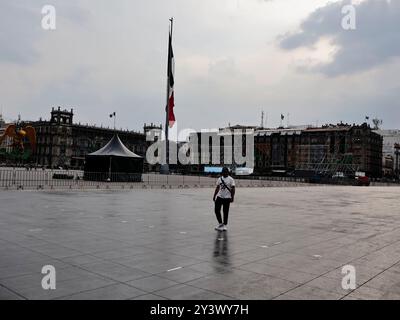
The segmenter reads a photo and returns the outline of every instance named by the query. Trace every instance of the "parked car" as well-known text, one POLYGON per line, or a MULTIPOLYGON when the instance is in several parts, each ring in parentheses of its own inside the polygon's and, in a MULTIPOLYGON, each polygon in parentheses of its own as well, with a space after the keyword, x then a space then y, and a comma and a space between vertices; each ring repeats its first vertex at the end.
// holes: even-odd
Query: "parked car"
POLYGON ((355 177, 357 184, 357 185, 362 186, 368 186, 370 185, 370 181, 369 177, 365 176, 357 176, 355 177))

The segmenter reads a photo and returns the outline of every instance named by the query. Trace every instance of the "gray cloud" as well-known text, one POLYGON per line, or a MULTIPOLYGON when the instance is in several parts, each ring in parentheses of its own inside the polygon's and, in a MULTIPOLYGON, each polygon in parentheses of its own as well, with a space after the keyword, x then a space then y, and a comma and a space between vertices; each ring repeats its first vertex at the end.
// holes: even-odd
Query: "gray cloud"
POLYGON ((83 24, 87 12, 83 11, 77 4, 77 0, 62 1, 62 0, 37 1, 19 0, 12 1, 7 0, 0 1, 0 11, 1 15, 0 24, 0 62, 7 62, 19 65, 29 65, 39 61, 40 55, 37 49, 37 43, 46 33, 41 27, 42 15, 41 10, 44 5, 55 5, 57 12, 57 17, 61 19, 64 18, 70 21, 83 24))
MULTIPOLYGON (((328 0, 301 1, 225 0, 153 0, 145 1, 119 0, 114 3, 106 0, 0 0, 0 103, 7 119, 16 119, 19 113, 26 119, 48 118, 52 106, 74 107, 76 122, 111 125, 108 114, 115 110, 118 114, 118 127, 140 130, 144 122, 164 122, 168 18, 175 16, 174 49, 176 61, 175 112, 180 128, 210 128, 231 124, 259 124, 261 109, 268 113, 268 126, 279 125, 281 113, 289 113, 292 124, 333 122, 341 120, 346 122, 363 121, 366 114, 383 118, 387 126, 398 126, 398 96, 400 64, 387 64, 364 73, 357 73, 343 79, 307 72, 300 73, 290 68, 293 57, 284 53, 273 43, 276 37, 297 25, 319 6, 327 4, 328 0), (49 32, 41 29, 41 9, 44 4, 54 4, 57 10, 57 30, 49 32)), ((282 42, 289 49, 304 46, 312 46, 323 34, 332 35, 334 39, 340 26, 341 14, 338 6, 338 17, 329 20, 325 13, 326 6, 314 13, 317 19, 306 19, 303 24, 306 31, 284 38, 282 42)), ((369 22, 359 11, 358 29, 365 28, 363 20, 369 22)), ((380 35, 383 31, 373 26, 368 31, 380 35)), ((309 59, 307 54, 300 54, 299 59, 309 59)))
POLYGON ((40 29, 40 23, 32 23, 35 17, 34 13, 29 6, 25 8, 24 4, 19 1, 14 2, 8 1, 2 1, 0 4, 0 12, 2 12, 0 23, 0 48, 0 61, 18 64, 29 64, 37 61, 38 55, 34 47, 35 40, 40 29))
POLYGON ((341 12, 342 7, 350 1, 345 1, 329 4, 315 11, 302 22, 298 33, 284 35, 280 40, 280 47, 288 51, 302 47, 309 47, 314 45, 321 39, 327 37, 332 40, 332 44, 338 49, 332 62, 311 67, 311 71, 321 72, 328 76, 337 76, 345 74, 352 74, 373 68, 384 63, 390 62, 394 58, 400 56, 400 0, 389 1, 383 0, 367 0, 356 6, 357 29, 349 31, 342 29, 341 24, 343 16, 341 12))

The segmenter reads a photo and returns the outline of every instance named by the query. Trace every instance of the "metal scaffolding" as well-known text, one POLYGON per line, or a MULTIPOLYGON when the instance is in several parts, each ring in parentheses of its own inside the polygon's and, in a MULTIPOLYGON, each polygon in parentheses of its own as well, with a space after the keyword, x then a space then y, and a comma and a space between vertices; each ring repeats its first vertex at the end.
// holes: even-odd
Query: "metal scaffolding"
POLYGON ((356 172, 359 171, 359 166, 353 163, 353 155, 350 153, 344 154, 339 158, 335 157, 328 157, 325 154, 320 162, 306 162, 300 163, 296 166, 296 170, 303 171, 310 171, 316 173, 314 174, 328 175, 332 176, 337 173, 340 172, 346 175, 355 175, 356 172))

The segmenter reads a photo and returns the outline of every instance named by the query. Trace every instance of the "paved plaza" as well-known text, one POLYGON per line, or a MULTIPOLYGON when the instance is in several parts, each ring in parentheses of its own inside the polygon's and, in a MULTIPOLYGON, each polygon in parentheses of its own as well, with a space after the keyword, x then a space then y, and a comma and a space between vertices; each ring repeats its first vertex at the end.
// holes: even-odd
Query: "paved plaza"
POLYGON ((216 232, 211 188, 163 190, 159 189, 112 191, 0 191, 0 299, 327 299, 400 299, 400 187, 358 187, 304 186, 280 188, 238 188, 235 202, 232 206, 228 232, 216 232), (356 269, 356 291, 342 289, 342 266, 352 264, 356 269), (53 265, 56 270, 56 290, 43 290, 41 283, 44 276, 41 272, 43 265, 53 265))

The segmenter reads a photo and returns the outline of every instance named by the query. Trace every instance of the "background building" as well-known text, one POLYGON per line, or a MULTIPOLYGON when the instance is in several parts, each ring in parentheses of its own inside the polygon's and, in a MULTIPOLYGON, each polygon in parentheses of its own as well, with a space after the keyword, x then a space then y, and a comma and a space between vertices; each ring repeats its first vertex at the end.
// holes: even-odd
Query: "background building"
MULTIPOLYGON (((189 164, 171 164, 170 168, 172 172, 193 173, 204 173, 205 166, 228 166, 232 169, 243 166, 234 162, 234 135, 242 135, 242 156, 246 156, 246 130, 254 131, 254 175, 289 175, 310 176, 319 173, 333 175, 340 171, 350 176, 360 171, 371 177, 389 176, 397 173, 392 164, 396 167, 395 143, 400 141, 400 130, 374 130, 366 123, 360 125, 339 123, 335 125, 331 124, 320 127, 303 126, 269 129, 261 127, 237 125, 205 132, 197 132, 190 135, 189 139, 195 138, 196 148, 186 151, 195 161, 189 164), (228 150, 229 159, 223 158, 228 150)), ((31 125, 37 130, 37 152, 32 155, 31 162, 43 166, 82 169, 86 155, 104 146, 116 132, 127 147, 135 153, 145 158, 146 150, 152 142, 147 142, 145 133, 150 130, 162 130, 162 127, 152 124, 144 126, 143 132, 120 130, 73 123, 73 110, 63 110, 59 107, 52 109, 50 120, 42 120, 31 122, 21 122, 20 126, 31 125)), ((159 171, 159 165, 150 165, 145 162, 145 171, 159 171)), ((178 149, 186 143, 170 141, 170 146, 174 146, 178 156, 178 149)))
POLYGON ((73 109, 69 110, 58 108, 52 108, 50 121, 40 119, 39 121, 29 122, 25 122, 24 125, 30 124, 36 129, 37 135, 37 152, 33 156, 33 162, 39 165, 47 167, 58 167, 78 169, 83 169, 85 156, 86 155, 101 148, 117 133, 124 144, 133 152, 144 157, 148 144, 146 141, 145 131, 155 128, 162 129, 152 124, 144 126, 144 132, 140 132, 125 130, 118 130, 88 125, 77 124, 73 122, 73 109))
POLYGON ((336 125, 327 125, 320 127, 276 129, 260 130, 256 132, 255 143, 255 155, 256 159, 255 173, 263 174, 280 173, 293 173, 305 175, 317 172, 334 173, 340 171, 348 174, 362 171, 371 177, 380 177, 382 173, 382 138, 377 134, 365 123, 361 125, 352 125, 340 123, 336 125))
POLYGON ((354 175, 358 172, 364 172, 368 177, 382 177, 382 137, 373 131, 368 124, 357 125, 341 124, 327 125, 320 127, 301 126, 284 128, 268 129, 257 127, 235 126, 207 132, 207 136, 199 132, 191 134, 191 139, 197 134, 197 147, 198 153, 194 155, 197 162, 189 165, 187 171, 195 173, 204 173, 204 166, 227 166, 233 169, 239 167, 229 159, 224 159, 224 150, 227 141, 231 141, 230 152, 234 152, 233 139, 225 140, 227 134, 233 135, 234 130, 239 129, 242 139, 242 155, 245 155, 247 137, 244 133, 246 129, 254 129, 254 175, 286 175, 311 176, 320 173, 332 176, 338 172, 342 172, 346 175, 354 175), (201 148, 203 144, 209 146, 208 148, 201 148), (209 161, 204 163, 204 155, 209 161), (201 141, 202 137, 208 141, 201 141))
POLYGON ((1 130, 0 132, 2 133, 4 131, 5 127, 6 124, 4 119, 3 118, 2 114, 0 112, 0 130, 1 130))
MULTIPOLYGON (((2 116, 2 114, 0 114, 0 136, 4 134, 6 128, 6 124, 2 116)), ((5 143, 3 142, 4 143, 0 144, 0 150, 5 150, 5 143)))
POLYGON ((389 155, 385 155, 383 156, 382 167, 382 176, 388 178, 393 178, 394 174, 395 174, 394 170, 394 166, 395 164, 393 156, 389 155))
MULTIPOLYGON (((27 158, 27 154, 19 155, 15 152, 13 152, 14 147, 12 146, 13 142, 13 139, 9 137, 5 137, 5 138, 0 145, 0 163, 5 163, 7 158, 9 158, 13 162, 19 161, 21 159, 27 158)), ((0 115, 0 136, 4 134, 7 128, 11 123, 6 123, 1 113, 0 115)))
POLYGON ((301 155, 300 152, 300 139, 302 132, 306 127, 294 127, 290 128, 262 129, 255 132, 255 173, 260 174, 279 174, 294 171, 301 155))
POLYGON ((236 125, 213 130, 204 130, 201 132, 192 133, 189 138, 194 147, 193 153, 192 155, 193 163, 186 167, 186 172, 196 173, 204 173, 204 167, 217 167, 226 166, 232 169, 244 166, 240 164, 235 163, 235 139, 239 138, 239 145, 241 142, 241 147, 242 157, 246 156, 246 140, 248 137, 247 133, 250 131, 254 131, 257 127, 249 126, 236 125))
POLYGON ((383 155, 384 171, 384 176, 389 177, 393 177, 394 175, 398 176, 399 170, 399 162, 398 155, 396 155, 396 144, 400 145, 400 130, 391 129, 387 130, 378 129, 374 131, 383 137, 383 152, 382 157, 383 155))

